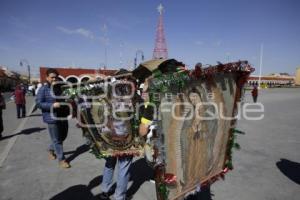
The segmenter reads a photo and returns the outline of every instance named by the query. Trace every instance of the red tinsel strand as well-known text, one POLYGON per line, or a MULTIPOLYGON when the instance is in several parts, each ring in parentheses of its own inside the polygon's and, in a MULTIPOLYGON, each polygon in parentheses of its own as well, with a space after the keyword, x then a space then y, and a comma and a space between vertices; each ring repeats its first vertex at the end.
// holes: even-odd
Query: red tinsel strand
POLYGON ((174 185, 172 184, 176 184, 177 180, 177 177, 173 174, 168 173, 164 174, 164 181, 165 183, 170 185, 170 184, 174 185))
POLYGON ((226 168, 223 169, 223 173, 225 174, 225 173, 229 172, 230 169, 226 167, 226 168))

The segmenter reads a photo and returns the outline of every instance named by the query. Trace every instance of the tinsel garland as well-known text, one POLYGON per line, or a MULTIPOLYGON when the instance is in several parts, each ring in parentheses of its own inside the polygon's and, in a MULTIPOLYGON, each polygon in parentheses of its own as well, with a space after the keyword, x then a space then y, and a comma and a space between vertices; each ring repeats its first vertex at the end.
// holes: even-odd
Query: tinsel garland
POLYGON ((185 71, 178 71, 180 72, 165 74, 157 74, 151 82, 149 88, 150 98, 150 102, 153 103, 159 103, 154 97, 155 94, 158 93, 176 92, 181 92, 183 88, 187 85, 190 80, 190 78, 187 72, 185 71))
POLYGON ((98 159, 100 159, 110 157, 117 157, 130 156, 134 156, 138 157, 143 155, 144 152, 143 149, 135 149, 131 150, 117 151, 118 150, 112 151, 98 151, 94 148, 92 148, 90 152, 91 153, 98 159))
POLYGON ((167 185, 164 183, 160 183, 158 187, 158 190, 161 195, 162 199, 163 200, 168 200, 169 190, 167 189, 167 185))
POLYGON ((240 146, 236 141, 237 135, 240 134, 245 134, 245 133, 239 130, 233 128, 231 129, 230 130, 230 135, 228 143, 227 156, 227 161, 225 163, 225 167, 231 170, 233 169, 232 158, 232 154, 233 148, 238 149, 236 150, 240 150, 241 147, 240 146))
POLYGON ((63 95, 68 97, 72 99, 73 99, 79 96, 79 94, 83 95, 92 96, 102 95, 104 93, 103 88, 103 86, 99 84, 90 84, 88 85, 75 87, 73 88, 68 88, 63 91, 63 95))
POLYGON ((92 147, 91 145, 90 152, 90 153, 94 155, 97 159, 101 159, 105 157, 98 151, 98 150, 94 144, 92 147))

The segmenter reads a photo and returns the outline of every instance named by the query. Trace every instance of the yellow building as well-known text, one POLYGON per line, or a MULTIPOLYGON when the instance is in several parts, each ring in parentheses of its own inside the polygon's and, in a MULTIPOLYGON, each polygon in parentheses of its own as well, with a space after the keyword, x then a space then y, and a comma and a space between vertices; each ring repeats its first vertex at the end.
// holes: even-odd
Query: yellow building
POLYGON ((300 85, 300 67, 298 67, 296 71, 296 75, 295 82, 296 85, 300 85))

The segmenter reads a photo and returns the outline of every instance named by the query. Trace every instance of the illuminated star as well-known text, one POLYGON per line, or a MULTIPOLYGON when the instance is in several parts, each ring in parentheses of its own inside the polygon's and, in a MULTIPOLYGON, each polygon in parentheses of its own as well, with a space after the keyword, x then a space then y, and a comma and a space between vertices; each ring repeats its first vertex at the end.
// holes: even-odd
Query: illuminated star
POLYGON ((158 4, 160 5, 157 7, 158 12, 161 14, 162 14, 164 8, 163 8, 162 4, 158 4))

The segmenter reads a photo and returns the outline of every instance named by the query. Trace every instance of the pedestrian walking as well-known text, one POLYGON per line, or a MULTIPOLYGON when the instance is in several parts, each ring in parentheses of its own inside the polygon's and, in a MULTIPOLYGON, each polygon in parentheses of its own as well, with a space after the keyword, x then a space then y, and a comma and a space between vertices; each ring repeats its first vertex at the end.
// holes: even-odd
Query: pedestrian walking
POLYGON ((3 122, 2 114, 2 110, 6 109, 6 105, 5 100, 2 94, 2 88, 0 88, 0 138, 2 138, 2 133, 4 129, 3 122))
POLYGON ((36 90, 35 91, 36 95, 37 94, 39 90, 43 85, 42 83, 38 83, 37 86, 36 90))
MULTIPOLYGON (((39 90, 43 85, 40 83, 39 82, 35 91, 35 95, 37 95, 39 90)), ((38 107, 36 103, 35 104, 33 108, 32 113, 34 113, 37 109, 38 111, 38 107)))
POLYGON ((22 89, 20 85, 17 85, 14 93, 16 107, 17 113, 17 118, 24 117, 26 116, 26 104, 25 93, 23 89, 22 89))
POLYGON ((60 95, 55 86, 59 73, 54 68, 49 68, 46 72, 46 77, 47 83, 39 89, 36 100, 37 107, 41 109, 43 117, 43 121, 48 124, 48 128, 51 141, 48 151, 48 156, 50 160, 54 160, 58 157, 59 166, 63 168, 70 168, 70 164, 66 161, 63 150, 63 141, 66 139, 68 131, 68 122, 66 116, 69 112, 66 107, 68 106, 61 102, 60 103, 61 99, 56 99, 57 95, 60 95))
POLYGON ((253 101, 255 104, 257 102, 258 92, 257 86, 254 86, 254 87, 251 93, 252 93, 253 101))

